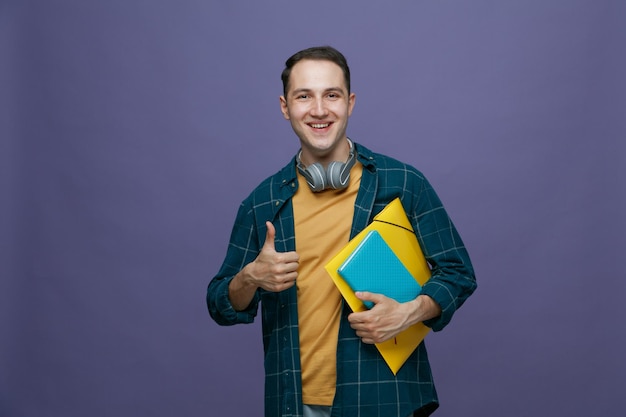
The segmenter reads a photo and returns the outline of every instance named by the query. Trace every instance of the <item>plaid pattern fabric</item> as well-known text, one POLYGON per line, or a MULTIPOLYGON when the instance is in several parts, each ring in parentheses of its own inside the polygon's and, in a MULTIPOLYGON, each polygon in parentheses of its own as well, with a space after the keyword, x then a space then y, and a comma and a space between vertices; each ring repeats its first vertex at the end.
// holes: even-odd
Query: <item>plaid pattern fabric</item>
MULTIPOLYGON (((291 198, 298 186, 294 158, 286 167, 260 184, 240 206, 233 229, 225 261, 208 286, 207 303, 211 316, 220 326, 253 322, 261 302, 265 368, 265 417, 302 417, 302 409, 296 287, 279 293, 259 291, 246 311, 236 312, 228 300, 228 283, 245 265, 254 260, 260 251, 266 234, 265 220, 272 221, 276 229, 276 251, 295 251, 295 239, 291 198)), ((433 272, 432 278, 423 287, 421 293, 431 296, 442 308, 442 315, 424 323, 436 331, 443 329, 457 310, 476 288, 474 273, 468 254, 456 230, 436 194, 424 176, 416 169, 391 158, 374 153, 357 143, 358 158, 364 167, 352 223, 351 238, 363 230, 390 201, 399 196, 416 233, 418 240, 433 272)), ((337 353, 337 390, 332 409, 332 417, 388 417, 427 416, 438 407, 438 401, 424 343, 420 345, 394 377, 374 345, 363 344, 349 325, 347 319, 350 309, 344 304, 340 326, 337 353)))

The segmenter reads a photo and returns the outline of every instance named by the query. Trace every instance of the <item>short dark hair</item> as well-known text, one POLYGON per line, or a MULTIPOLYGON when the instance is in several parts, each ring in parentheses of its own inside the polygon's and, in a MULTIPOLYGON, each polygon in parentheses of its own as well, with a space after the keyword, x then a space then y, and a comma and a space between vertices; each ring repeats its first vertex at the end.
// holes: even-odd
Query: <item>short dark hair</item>
POLYGON ((350 71, 345 56, 336 49, 330 46, 319 46, 305 49, 298 52, 291 56, 285 63, 285 67, 281 75, 283 86, 283 93, 286 98, 288 87, 290 74, 292 69, 295 64, 302 60, 325 60, 330 61, 338 65, 342 70, 348 93, 351 91, 350 78, 350 71))

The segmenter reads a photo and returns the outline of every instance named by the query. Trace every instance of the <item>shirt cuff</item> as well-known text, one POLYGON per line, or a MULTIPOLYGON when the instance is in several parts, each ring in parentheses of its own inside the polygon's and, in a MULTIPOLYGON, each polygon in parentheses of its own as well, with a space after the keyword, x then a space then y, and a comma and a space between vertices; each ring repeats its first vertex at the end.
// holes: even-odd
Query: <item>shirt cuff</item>
POLYGON ((256 294, 247 309, 242 311, 236 311, 233 307, 229 297, 229 285, 234 277, 233 277, 222 280, 217 289, 213 294, 213 302, 209 301, 209 306, 210 312, 214 319, 221 325, 232 325, 242 323, 252 323, 256 317, 258 302, 258 295, 256 294))
POLYGON ((435 331, 440 331, 450 322, 452 317, 456 310, 455 298, 444 284, 436 281, 428 281, 422 288, 420 295, 426 295, 433 299, 441 308, 441 314, 437 317, 424 321, 423 324, 435 331))

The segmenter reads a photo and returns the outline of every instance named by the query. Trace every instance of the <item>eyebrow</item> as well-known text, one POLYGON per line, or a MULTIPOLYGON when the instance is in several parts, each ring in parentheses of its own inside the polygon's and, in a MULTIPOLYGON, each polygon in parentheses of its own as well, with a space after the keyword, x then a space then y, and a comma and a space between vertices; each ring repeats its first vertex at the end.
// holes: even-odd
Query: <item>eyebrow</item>
MULTIPOLYGON (((340 87, 331 87, 323 90, 325 93, 330 92, 339 92, 343 93, 344 89, 340 87)), ((304 93, 308 93, 313 91, 313 89, 307 88, 299 88, 292 91, 293 94, 304 93)))

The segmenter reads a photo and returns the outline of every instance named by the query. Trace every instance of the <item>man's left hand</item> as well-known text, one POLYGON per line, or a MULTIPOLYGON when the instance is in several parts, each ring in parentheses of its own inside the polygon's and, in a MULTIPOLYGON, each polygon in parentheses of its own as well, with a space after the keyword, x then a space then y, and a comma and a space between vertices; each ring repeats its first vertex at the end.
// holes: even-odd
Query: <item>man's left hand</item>
POLYGON ((348 317, 349 323, 364 343, 372 344, 384 342, 395 337, 413 324, 438 316, 441 312, 439 305, 426 295, 421 295, 411 301, 404 303, 400 303, 381 294, 366 292, 355 292, 356 297, 363 301, 370 301, 374 303, 374 307, 367 311, 351 313, 348 317))
POLYGON ((408 327, 407 322, 409 316, 408 303, 400 303, 381 294, 366 292, 356 292, 355 294, 361 301, 370 301, 374 303, 374 307, 367 311, 352 313, 347 317, 351 326, 364 343, 371 344, 383 342, 392 338, 408 327))

